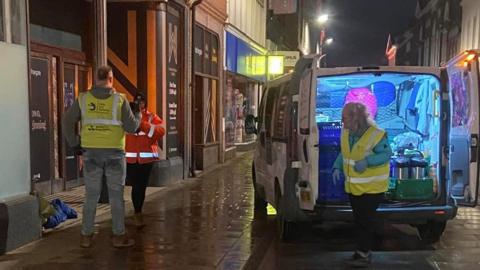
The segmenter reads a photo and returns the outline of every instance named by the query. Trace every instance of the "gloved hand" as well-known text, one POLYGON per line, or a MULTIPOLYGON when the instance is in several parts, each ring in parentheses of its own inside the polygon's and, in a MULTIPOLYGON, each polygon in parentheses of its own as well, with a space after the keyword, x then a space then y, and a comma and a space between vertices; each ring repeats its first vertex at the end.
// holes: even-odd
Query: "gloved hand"
POLYGON ((359 173, 363 173, 367 168, 367 164, 368 165, 366 160, 364 158, 363 160, 355 161, 354 170, 359 173))
POLYGON ((136 114, 140 112, 140 107, 139 103, 135 101, 136 102, 130 102, 130 106, 133 113, 136 114))
POLYGON ((84 149, 79 145, 76 146, 75 147, 74 145, 73 150, 75 154, 76 155, 80 156, 83 155, 84 149))
POLYGON ((340 170, 338 169, 334 169, 332 173, 333 184, 336 185, 337 181, 341 180, 340 179, 340 170))

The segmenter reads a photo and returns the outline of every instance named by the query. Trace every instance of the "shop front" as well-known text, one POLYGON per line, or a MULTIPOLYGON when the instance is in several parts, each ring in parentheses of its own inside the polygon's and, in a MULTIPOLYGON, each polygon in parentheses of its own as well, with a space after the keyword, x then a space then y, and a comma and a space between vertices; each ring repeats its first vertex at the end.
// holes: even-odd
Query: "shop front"
POLYGON ((195 12, 195 24, 193 34, 194 41, 192 45, 193 51, 193 57, 194 75, 192 101, 192 121, 191 126, 192 138, 191 142, 192 146, 192 159, 195 170, 203 170, 222 161, 223 155, 221 146, 222 140, 221 119, 223 84, 224 73, 222 71, 220 64, 223 60, 224 34, 224 23, 227 17, 226 12, 226 5, 225 1, 217 0, 208 0, 199 5, 195 12))
POLYGON ((147 104, 148 110, 157 114, 163 119, 166 132, 165 136, 159 140, 160 151, 159 153, 160 161, 155 163, 151 174, 150 185, 159 186, 184 178, 185 148, 185 127, 186 104, 185 99, 187 82, 185 82, 186 76, 185 29, 185 7, 180 1, 112 2, 107 4, 107 55, 108 63, 113 69, 115 78, 114 85, 116 90, 125 94, 130 100, 136 93, 141 92, 147 97, 147 104))
POLYGON ((38 0, 29 0, 30 72, 30 110, 31 180, 34 191, 47 195, 83 184, 81 179, 80 162, 63 138, 61 130, 61 120, 65 111, 71 106, 79 92, 87 90, 92 83, 93 43, 93 25, 88 23, 93 17, 93 4, 82 0, 72 0, 67 4, 61 0, 42 1, 38 0))
POLYGON ((218 33, 214 32, 205 26, 197 23, 194 29, 194 70, 195 70, 193 99, 192 106, 193 104, 192 112, 193 116, 192 127, 193 158, 195 159, 195 170, 201 170, 218 163, 219 157, 219 148, 220 142, 219 137, 219 118, 220 76, 219 59, 220 41, 218 33))
POLYGON ((227 30, 226 35, 226 67, 227 71, 226 78, 226 86, 224 91, 223 100, 224 107, 223 110, 225 138, 225 155, 226 159, 234 157, 236 151, 244 151, 252 148, 256 138, 254 134, 248 135, 244 132, 245 119, 248 114, 257 115, 258 106, 265 84, 266 79, 265 74, 266 69, 265 52, 261 52, 261 48, 255 48, 252 42, 245 41, 227 30))

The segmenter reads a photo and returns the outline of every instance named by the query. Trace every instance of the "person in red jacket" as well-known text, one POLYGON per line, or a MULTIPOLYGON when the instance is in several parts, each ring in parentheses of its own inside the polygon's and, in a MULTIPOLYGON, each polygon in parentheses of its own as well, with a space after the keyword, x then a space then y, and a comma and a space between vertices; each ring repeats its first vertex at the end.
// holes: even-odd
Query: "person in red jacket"
POLYGON ((145 226, 142 214, 142 209, 145 198, 145 194, 152 168, 153 162, 158 159, 159 147, 157 142, 165 133, 162 119, 156 114, 151 112, 146 109, 146 99, 140 91, 135 97, 134 102, 139 105, 142 116, 141 123, 135 134, 127 134, 126 141, 127 178, 132 185, 132 190, 131 194, 135 212, 135 224, 137 228, 141 228, 145 226))

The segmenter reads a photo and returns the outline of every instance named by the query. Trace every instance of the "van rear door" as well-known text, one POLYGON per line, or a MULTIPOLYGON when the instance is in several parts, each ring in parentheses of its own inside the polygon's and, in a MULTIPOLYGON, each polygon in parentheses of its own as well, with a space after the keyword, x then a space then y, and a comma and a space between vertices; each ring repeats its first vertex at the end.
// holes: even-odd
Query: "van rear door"
POLYGON ((449 194, 456 200, 459 205, 476 206, 478 198, 479 166, 479 137, 480 131, 479 106, 480 102, 479 97, 479 51, 468 51, 450 60, 447 66, 450 105, 449 116, 449 162, 448 171, 450 183, 449 194))
POLYGON ((314 114, 311 113, 311 107, 314 106, 314 85, 312 82, 313 78, 313 73, 311 69, 304 71, 301 76, 299 88, 299 95, 293 98, 294 105, 298 110, 298 121, 297 140, 298 158, 297 164, 292 164, 292 167, 299 169, 299 180, 297 184, 299 203, 300 209, 310 210, 314 209, 316 200, 318 195, 318 179, 316 170, 314 165, 318 162, 318 154, 315 150, 315 143, 314 136, 315 129, 312 125, 312 120, 314 123, 314 114))

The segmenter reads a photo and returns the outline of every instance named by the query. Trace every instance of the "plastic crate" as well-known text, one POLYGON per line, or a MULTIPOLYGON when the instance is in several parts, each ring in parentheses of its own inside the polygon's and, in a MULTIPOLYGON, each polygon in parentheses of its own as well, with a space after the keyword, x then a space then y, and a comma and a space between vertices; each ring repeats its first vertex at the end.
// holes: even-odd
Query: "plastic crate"
POLYGON ((391 179, 389 187, 389 192, 392 197, 397 200, 431 200, 434 198, 433 185, 433 178, 426 178, 421 180, 415 179, 404 179, 400 180, 396 179, 391 179))
POLYGON ((325 169, 329 169, 330 171, 333 169, 333 165, 336 159, 340 152, 340 146, 331 145, 329 146, 325 146, 321 145, 318 147, 319 151, 319 160, 318 164, 320 170, 325 169))
POLYGON ((348 196, 345 192, 344 187, 344 177, 342 173, 338 182, 334 185, 332 177, 332 169, 326 170, 319 170, 319 191, 318 202, 339 202, 348 200, 348 196))
POLYGON ((340 145, 341 130, 342 128, 341 123, 337 122, 318 122, 317 125, 319 133, 319 145, 340 145))

